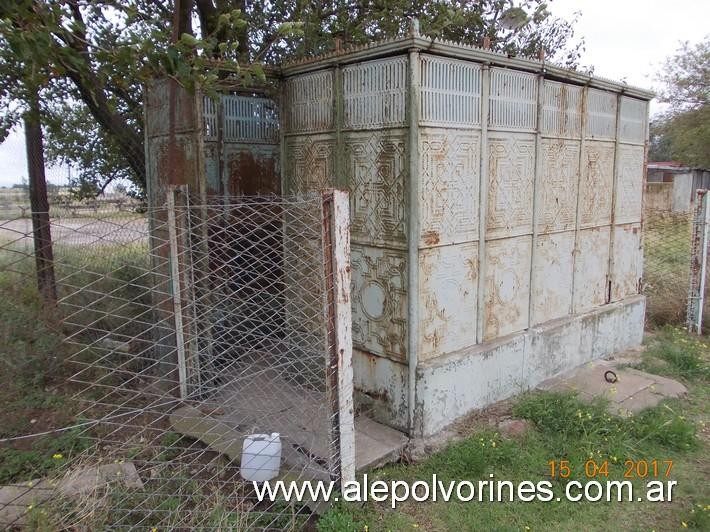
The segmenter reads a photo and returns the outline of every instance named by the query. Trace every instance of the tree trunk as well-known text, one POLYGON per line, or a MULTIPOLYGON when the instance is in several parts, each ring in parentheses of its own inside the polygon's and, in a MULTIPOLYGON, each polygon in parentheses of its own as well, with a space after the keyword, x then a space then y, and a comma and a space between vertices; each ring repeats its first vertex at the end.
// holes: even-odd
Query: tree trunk
POLYGON ((29 103, 29 109, 24 116, 30 199, 38 289, 46 304, 54 306, 57 300, 56 283, 55 278, 46 181, 44 166, 44 150, 41 126, 38 93, 31 95, 29 103))

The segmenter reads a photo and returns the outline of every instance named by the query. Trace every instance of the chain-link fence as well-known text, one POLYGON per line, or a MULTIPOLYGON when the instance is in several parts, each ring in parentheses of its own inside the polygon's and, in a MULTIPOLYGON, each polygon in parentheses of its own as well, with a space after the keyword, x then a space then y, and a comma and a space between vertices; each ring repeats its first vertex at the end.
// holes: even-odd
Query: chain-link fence
POLYGON ((338 291, 347 295, 342 257, 347 257, 347 242, 339 241, 333 196, 215 198, 205 203, 178 189, 167 194, 165 206, 144 213, 115 208, 73 216, 48 217, 52 243, 52 275, 56 298, 37 290, 39 263, 34 255, 32 222, 24 217, 0 220, 0 291, 12 303, 3 326, 5 391, 21 410, 31 393, 41 408, 27 409, 38 417, 26 425, 2 429, 0 451, 5 459, 19 462, 16 468, 0 466, 0 520, 6 527, 41 523, 49 529, 145 528, 150 529, 289 529, 302 527, 310 511, 299 503, 259 501, 249 478, 265 478, 342 480, 354 476, 352 388, 349 360, 338 350, 348 316, 338 315, 338 291), (25 338, 30 318, 47 336, 25 338), (46 405, 51 400, 62 401, 61 409, 46 405))
POLYGON ((698 191, 694 207, 689 212, 676 212, 671 210, 647 207, 644 213, 644 292, 647 298, 647 308, 646 312, 647 324, 652 327, 668 324, 688 324, 692 329, 697 328, 691 322, 697 323, 698 315, 696 304, 703 308, 705 316, 710 309, 707 295, 708 283, 700 281, 707 277, 707 268, 703 268, 703 264, 707 265, 707 253, 703 254, 703 248, 707 249, 707 228, 705 213, 704 191, 698 191), (700 298, 701 292, 706 294, 700 298))
POLYGON ((644 215, 644 289, 647 300, 647 323, 653 327, 667 323, 685 324, 686 318, 689 276, 690 270, 692 213, 661 210, 646 209, 644 215))

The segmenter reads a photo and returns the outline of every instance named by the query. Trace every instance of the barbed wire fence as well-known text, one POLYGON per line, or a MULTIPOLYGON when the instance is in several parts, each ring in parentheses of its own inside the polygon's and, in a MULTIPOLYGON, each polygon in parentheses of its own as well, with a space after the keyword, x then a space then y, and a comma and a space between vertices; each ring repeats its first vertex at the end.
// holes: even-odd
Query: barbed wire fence
MULTIPOLYGON (((279 442, 278 477, 288 480, 320 479, 341 482, 354 477, 354 436, 349 338, 347 197, 339 192, 295 197, 218 197, 205 202, 178 188, 168 191, 164 206, 144 211, 108 206, 49 216, 57 303, 39 297, 36 280, 37 270, 31 219, 21 216, 0 220, 0 282, 4 297, 18 297, 23 308, 30 307, 54 340, 51 361, 10 351, 0 362, 18 378, 46 377, 46 390, 61 390, 66 397, 67 424, 52 419, 1 434, 0 453, 45 452, 38 464, 7 473, 0 499, 0 522, 10 528, 41 522, 49 528, 126 529, 293 529, 302 527, 311 510, 297 502, 259 501, 246 472, 273 475, 272 442, 279 442)), ((28 323, 18 319, 4 327, 4 339, 22 335, 28 323)))
POLYGON ((693 332, 703 333, 703 321, 710 311, 708 275, 708 249, 710 237, 708 198, 705 190, 698 190, 689 211, 676 212, 669 208, 661 208, 656 204, 644 210, 644 292, 647 298, 646 319, 649 327, 658 327, 666 324, 683 325, 693 332))

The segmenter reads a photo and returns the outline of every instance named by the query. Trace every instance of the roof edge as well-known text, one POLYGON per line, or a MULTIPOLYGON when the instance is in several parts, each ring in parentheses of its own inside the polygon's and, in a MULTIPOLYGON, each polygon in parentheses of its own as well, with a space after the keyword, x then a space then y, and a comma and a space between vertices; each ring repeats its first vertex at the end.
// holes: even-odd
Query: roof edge
POLYGON ((478 62, 535 73, 544 72, 548 77, 572 82, 579 85, 587 85, 599 89, 612 91, 645 100, 650 100, 656 95, 653 91, 629 85, 625 83, 597 76, 592 76, 547 62, 523 57, 510 57, 504 54, 469 45, 444 40, 432 39, 420 36, 405 37, 378 41, 361 46, 282 64, 280 70, 282 75, 286 77, 322 69, 331 66, 342 65, 372 59, 380 58, 414 49, 442 56, 478 62))

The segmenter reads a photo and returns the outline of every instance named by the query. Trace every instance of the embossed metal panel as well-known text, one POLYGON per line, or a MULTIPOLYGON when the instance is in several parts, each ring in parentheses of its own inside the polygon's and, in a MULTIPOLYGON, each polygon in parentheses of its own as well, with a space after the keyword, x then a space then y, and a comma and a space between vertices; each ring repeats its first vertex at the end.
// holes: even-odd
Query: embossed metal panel
POLYGON ((406 97, 408 56, 401 56, 393 58, 365 62, 343 68, 344 129, 370 129, 405 125, 406 107, 406 97))
POLYGON ((595 138, 614 139, 616 135, 616 112, 617 98, 616 94, 596 89, 588 89, 587 100, 587 112, 585 134, 588 138, 595 138))
POLYGON ((478 236, 480 156, 480 132, 424 128, 420 132, 420 146, 419 151, 421 192, 419 209, 420 217, 421 245, 428 246, 476 240, 478 236))
POLYGON ((525 130, 532 130, 536 129, 537 105, 537 80, 536 75, 512 70, 497 68, 491 68, 490 76, 489 127, 494 128, 525 130))
POLYGON ((407 170, 406 147, 407 139, 405 131, 392 130, 381 132, 349 132, 343 135, 347 182, 350 190, 351 210, 351 232, 354 241, 384 245, 395 243, 403 244, 406 240, 405 195, 405 178, 407 170))
POLYGON ((618 155, 615 208, 615 223, 621 223, 640 222, 642 217, 642 200, 644 172, 644 145, 635 145, 619 144, 618 149, 618 155))
POLYGON ((460 126, 479 126, 481 122, 480 118, 481 98, 481 69, 480 64, 426 55, 422 55, 420 81, 421 85, 420 122, 425 125, 460 126))
POLYGON ((624 96, 621 96, 620 123, 619 139, 623 142, 629 142, 643 144, 646 138, 646 126, 648 119, 648 107, 647 102, 624 96))
POLYGON ((574 255, 575 231, 569 231, 558 233, 538 235, 533 261, 532 288, 532 309, 533 323, 538 324, 565 316, 569 314, 572 302, 572 289, 574 265, 574 255))
POLYGON ((545 80, 542 99, 543 106, 541 130, 543 135, 579 138, 581 134, 581 108, 583 91, 582 87, 545 80))
POLYGON ((528 236, 489 241, 486 246, 486 258, 484 334, 484 340, 488 340, 525 329, 528 325, 531 255, 531 245, 532 239, 528 236))
POLYGON ((354 346, 361 350, 402 361, 406 361, 407 321, 407 269, 406 252, 371 247, 353 243, 351 248, 352 288, 352 333, 354 346))
POLYGON ((205 140, 217 140, 218 136, 218 122, 220 118, 219 115, 221 112, 221 106, 219 101, 209 97, 204 97, 202 110, 203 120, 203 136, 205 140))
POLYGON ((580 185, 580 227, 593 227, 611 223, 612 186, 613 182, 615 143, 599 141, 586 141, 582 159, 582 177, 580 185))
POLYGON ((488 238, 508 237, 532 232, 533 185, 535 166, 535 137, 529 134, 517 133, 493 133, 489 135, 488 148, 489 168, 488 201, 486 234, 488 238))
POLYGON ((334 184, 335 137, 327 135, 308 135, 310 136, 287 137, 285 149, 286 156, 285 167, 285 182, 289 193, 294 194, 322 190, 334 184))
POLYGON ((642 266, 643 256, 641 248, 641 229, 640 224, 628 224, 615 227, 614 246, 614 254, 612 278, 612 301, 617 301, 639 293, 639 282, 642 275, 642 266))
POLYGON ((285 82, 284 93, 285 108, 284 117, 284 125, 286 133, 313 132, 334 129, 334 106, 333 71, 319 71, 290 78, 285 82))
POLYGON ((536 207, 538 211, 538 232, 545 233, 555 231, 575 229, 576 221, 577 194, 579 177, 579 158, 580 142, 572 140, 554 139, 543 138, 541 142, 542 170, 537 186, 539 187, 536 207))
POLYGON ((233 196, 250 195, 268 195, 280 193, 280 185, 277 162, 279 158, 279 149, 277 145, 271 144, 257 144, 249 145, 241 143, 226 143, 224 147, 224 158, 222 193, 233 196))
POLYGON ((579 231, 577 239, 577 251, 575 260, 574 299, 574 312, 578 313, 586 311, 605 304, 608 290, 607 282, 608 278, 608 266, 610 242, 610 229, 608 226, 588 229, 579 231))
POLYGON ((419 254, 419 336, 419 359, 424 360, 476 344, 477 287, 478 279, 478 244, 474 242, 422 250, 419 254))

